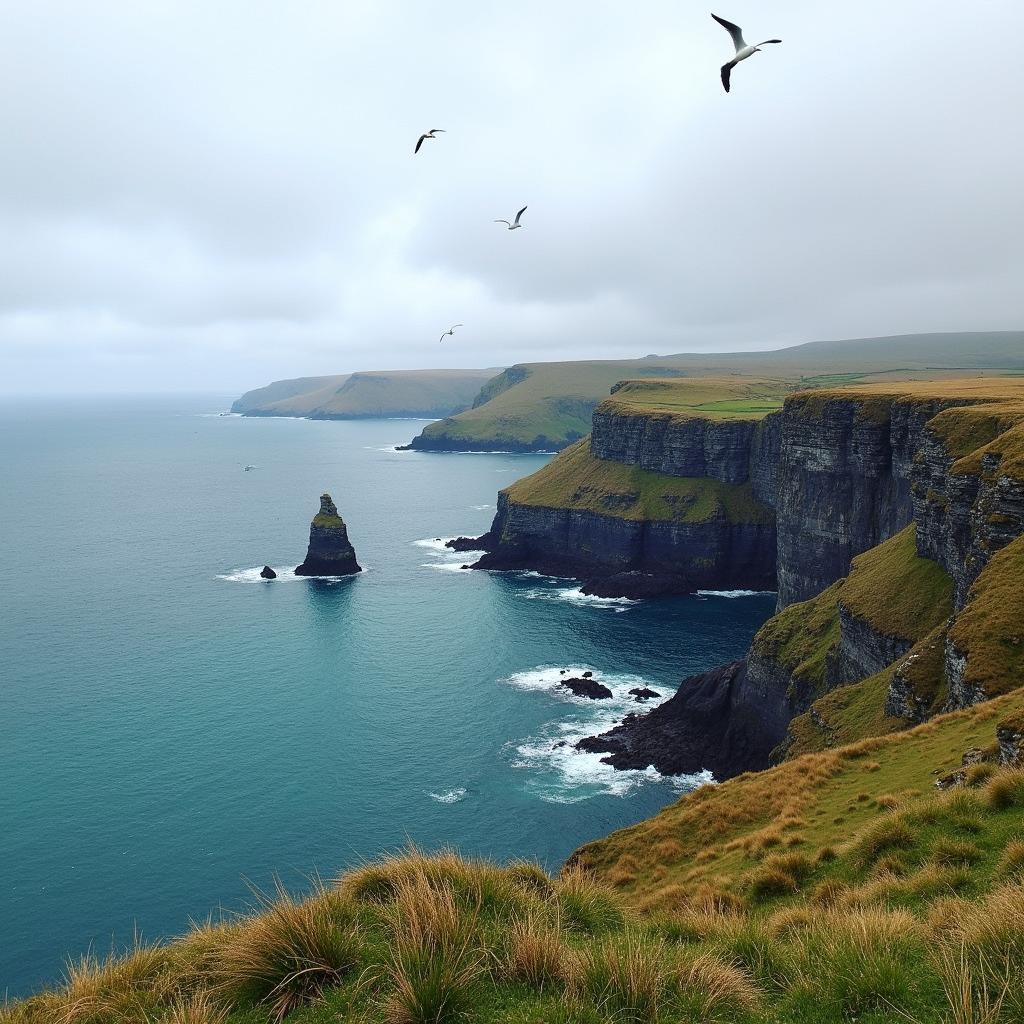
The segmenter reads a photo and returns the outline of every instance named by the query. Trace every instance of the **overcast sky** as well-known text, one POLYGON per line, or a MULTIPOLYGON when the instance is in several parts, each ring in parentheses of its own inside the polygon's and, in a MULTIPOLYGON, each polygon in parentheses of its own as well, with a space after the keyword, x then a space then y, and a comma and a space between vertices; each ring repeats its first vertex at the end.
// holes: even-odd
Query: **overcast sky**
POLYGON ((524 0, 500 4, 482 0, 203 0, 0 0, 0 391, 240 390, 277 378, 372 368, 502 365, 516 361, 777 346, 809 340, 920 331, 1024 328, 1024 64, 1024 5, 1018 0, 862 0, 844 3, 724 0, 716 12, 744 26, 748 39, 783 38, 736 69, 728 97, 717 77, 732 45, 705 5, 683 0, 524 0), (526 204, 525 229, 511 234, 492 222, 526 204), (433 126, 448 132, 412 156, 417 134, 433 126), (440 332, 459 320, 466 326, 439 346, 440 332))

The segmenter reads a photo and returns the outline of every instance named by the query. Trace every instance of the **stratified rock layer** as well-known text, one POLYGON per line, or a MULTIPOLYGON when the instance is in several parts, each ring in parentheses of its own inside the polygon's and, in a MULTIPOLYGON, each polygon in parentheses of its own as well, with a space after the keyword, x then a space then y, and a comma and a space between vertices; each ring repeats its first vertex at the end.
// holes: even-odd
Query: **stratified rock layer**
POLYGON ((329 493, 323 493, 320 500, 320 509, 311 524, 308 550, 304 562, 295 569, 295 574, 302 576, 347 576, 363 571, 357 562, 354 550, 348 538, 347 529, 329 493))

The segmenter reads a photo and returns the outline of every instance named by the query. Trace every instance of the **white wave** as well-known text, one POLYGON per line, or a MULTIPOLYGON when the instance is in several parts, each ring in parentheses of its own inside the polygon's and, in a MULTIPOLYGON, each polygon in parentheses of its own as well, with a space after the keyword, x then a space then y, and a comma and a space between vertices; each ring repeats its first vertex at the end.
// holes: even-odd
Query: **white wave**
POLYGON ((463 557, 456 561, 441 561, 429 563, 421 563, 421 567, 431 568, 439 571, 455 573, 469 573, 473 571, 468 566, 484 554, 484 552, 461 552, 463 557))
POLYGON ((545 665, 513 674, 503 681, 523 691, 541 692, 573 706, 572 717, 547 723, 537 735, 506 744, 505 750, 513 768, 530 772, 529 788, 542 800, 557 803, 575 803, 600 795, 626 796, 642 786, 656 784, 669 787, 675 792, 689 790, 713 778, 707 773, 690 776, 665 777, 652 768, 639 771, 620 771, 600 762, 603 755, 577 750, 576 745, 581 739, 607 731, 617 725, 630 712, 648 710, 672 696, 672 689, 630 673, 602 673, 580 663, 558 666, 545 665), (596 701, 575 695, 559 683, 563 680, 586 671, 594 672, 594 678, 612 691, 613 697, 596 701), (656 689, 661 695, 640 705, 628 690, 644 686, 656 689))
POLYGON ((453 804, 461 801, 467 796, 467 789, 460 787, 443 791, 439 793, 428 791, 427 795, 437 802, 444 804, 453 804))
POLYGON ((440 537, 436 538, 428 538, 417 540, 412 542, 413 545, 431 550, 439 554, 450 555, 453 553, 453 549, 446 547, 446 542, 456 538, 450 537, 440 537))
POLYGON ((774 591, 754 590, 748 590, 738 589, 736 590, 697 590, 696 595, 702 597, 741 598, 741 597, 760 596, 774 594, 774 591))
POLYGON ((339 581, 353 578, 357 575, 365 575, 370 569, 366 566, 362 566, 362 573, 349 576, 337 577, 315 576, 297 576, 294 571, 297 566, 292 565, 284 567, 272 567, 277 574, 276 579, 266 580, 260 576, 263 566, 235 569, 228 573, 215 575, 217 579, 230 582, 269 584, 275 584, 283 582, 300 582, 313 579, 323 581, 339 581))
POLYGON ((473 510, 480 511, 488 510, 492 508, 493 506, 489 504, 483 504, 481 505, 474 505, 469 507, 473 510))
POLYGON ((522 596, 528 599, 564 602, 577 607, 584 607, 611 610, 618 612, 623 612, 640 603, 636 600, 623 597, 616 598, 602 597, 584 594, 579 586, 572 588, 539 588, 523 591, 522 596))
POLYGON ((274 568, 277 575, 276 580, 265 580, 260 576, 263 566, 236 569, 224 574, 218 574, 216 578, 227 582, 266 583, 282 581, 299 580, 305 578, 294 575, 295 565, 286 567, 274 568))

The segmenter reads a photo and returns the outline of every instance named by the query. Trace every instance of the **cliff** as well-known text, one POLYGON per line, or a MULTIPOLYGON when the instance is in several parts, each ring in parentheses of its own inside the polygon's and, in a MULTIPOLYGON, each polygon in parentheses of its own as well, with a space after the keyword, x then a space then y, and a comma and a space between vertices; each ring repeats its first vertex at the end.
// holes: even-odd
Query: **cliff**
POLYGON ((354 574, 362 571, 356 560, 355 552, 348 538, 347 528, 336 507, 330 494, 324 493, 320 499, 320 509, 311 523, 308 550, 304 561, 294 570, 297 576, 345 576, 354 574))
POLYGON ((478 542, 489 552, 474 567, 484 569, 532 569, 555 575, 571 575, 586 580, 589 591, 609 596, 730 588, 770 589, 774 579, 775 534, 772 511, 755 499, 751 484, 729 484, 707 478, 676 477, 594 457, 588 438, 567 449, 543 469, 499 493, 496 517, 488 534, 478 542))
POLYGON ((497 372, 493 369, 445 370, 386 371, 360 372, 344 375, 281 381, 246 393, 233 403, 231 411, 248 416, 308 417, 314 419, 347 419, 393 417, 437 418, 468 409, 481 388, 497 372))
MULTIPOLYGON (((897 392, 865 388, 792 397, 774 419, 780 432, 777 492, 779 613, 758 632, 743 665, 685 682, 676 696, 647 716, 633 716, 609 735, 585 742, 588 749, 607 749, 610 763, 622 766, 669 765, 691 772, 715 764, 728 773, 869 736, 901 729, 943 711, 990 699, 1018 685, 1024 661, 1024 489, 1024 388, 1019 382, 969 382, 904 386, 897 392), (713 739, 704 749, 694 743, 692 722, 707 728, 711 709, 713 739), (794 596, 810 591, 815 595, 794 603, 794 596)), ((732 455, 723 464, 734 473, 739 461, 732 455)))
POLYGON ((673 377, 691 380, 745 380, 813 388, 844 382, 899 381, 912 374, 933 376, 944 367, 962 371, 967 367, 998 369, 1024 369, 1024 332, 972 332, 959 334, 933 334, 811 343, 773 351, 726 353, 684 353, 633 360, 526 363, 511 367, 483 388, 470 409, 429 425, 409 443, 412 449, 439 451, 558 451, 590 432, 590 416, 618 381, 673 377))

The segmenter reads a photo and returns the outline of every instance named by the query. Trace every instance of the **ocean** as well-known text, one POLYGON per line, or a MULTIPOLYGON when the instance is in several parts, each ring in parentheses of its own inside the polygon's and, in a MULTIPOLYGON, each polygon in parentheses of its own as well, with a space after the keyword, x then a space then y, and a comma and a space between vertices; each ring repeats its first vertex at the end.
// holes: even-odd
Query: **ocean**
POLYGON ((543 465, 550 456, 395 452, 423 426, 420 421, 378 420, 334 422, 225 416, 227 395, 7 401, 0 404, 0 993, 22 995, 58 978, 67 957, 181 933, 191 920, 246 906, 277 877, 295 888, 409 843, 431 850, 448 845, 497 859, 532 858, 554 871, 576 846, 651 815, 701 780, 613 770, 571 747, 575 739, 609 726, 635 708, 626 691, 643 683, 668 696, 685 676, 740 656, 775 604, 772 595, 697 596, 645 603, 585 598, 574 583, 523 573, 474 573, 437 539, 483 533, 490 523, 498 490, 543 465), (305 553, 309 524, 324 489, 333 494, 365 573, 339 581, 288 578, 305 553), (577 699, 557 686, 562 668, 593 671, 616 695, 609 702, 577 699), (264 562, 278 570, 276 582, 258 578, 264 562))

